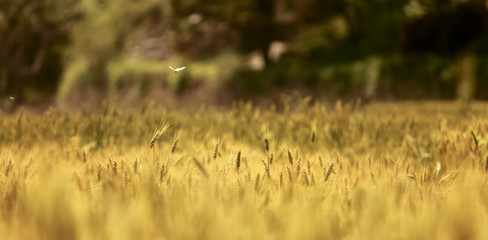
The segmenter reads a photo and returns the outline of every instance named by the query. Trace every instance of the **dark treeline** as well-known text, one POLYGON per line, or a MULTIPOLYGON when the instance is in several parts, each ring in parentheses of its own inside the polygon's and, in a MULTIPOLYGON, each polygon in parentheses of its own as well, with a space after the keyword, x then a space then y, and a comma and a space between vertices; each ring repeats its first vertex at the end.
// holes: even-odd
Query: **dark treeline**
POLYGON ((484 0, 353 0, 326 1, 316 0, 141 0, 137 1, 127 0, 0 0, 0 90, 2 107, 7 96, 16 96, 16 103, 38 103, 57 100, 58 104, 76 103, 82 99, 100 100, 105 98, 130 101, 164 95, 159 100, 165 101, 170 97, 193 101, 206 101, 217 103, 239 98, 274 98, 281 91, 299 90, 320 98, 411 99, 488 99, 488 71, 481 66, 488 64, 488 40, 486 36, 488 3, 484 0), (167 65, 186 65, 188 70, 173 75, 167 65))

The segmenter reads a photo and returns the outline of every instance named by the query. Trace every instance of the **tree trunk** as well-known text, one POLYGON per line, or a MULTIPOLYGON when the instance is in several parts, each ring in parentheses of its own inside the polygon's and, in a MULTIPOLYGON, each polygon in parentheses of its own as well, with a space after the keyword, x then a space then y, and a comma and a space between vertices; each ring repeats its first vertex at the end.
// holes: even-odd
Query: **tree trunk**
POLYGON ((468 107, 470 102, 474 97, 477 75, 477 57, 472 51, 468 50, 461 54, 458 59, 458 65, 459 83, 457 89, 457 97, 459 101, 462 105, 462 107, 468 107))

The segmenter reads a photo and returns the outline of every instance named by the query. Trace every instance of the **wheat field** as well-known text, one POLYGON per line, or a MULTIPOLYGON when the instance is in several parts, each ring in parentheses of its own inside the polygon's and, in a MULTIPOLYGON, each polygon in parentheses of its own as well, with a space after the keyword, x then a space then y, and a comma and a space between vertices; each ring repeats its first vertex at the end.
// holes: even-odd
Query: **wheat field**
POLYGON ((100 113, 66 113, 53 109, 41 114, 30 114, 23 110, 11 115, 0 113, 0 239, 345 239, 488 239, 488 195, 486 186, 488 165, 488 103, 473 103, 469 111, 459 111, 458 104, 437 102, 421 103, 381 103, 366 105, 355 102, 327 106, 305 100, 286 101, 266 109, 257 108, 248 103, 236 103, 231 108, 221 109, 203 106, 196 110, 160 108, 148 104, 136 109, 122 111, 107 105, 100 113))

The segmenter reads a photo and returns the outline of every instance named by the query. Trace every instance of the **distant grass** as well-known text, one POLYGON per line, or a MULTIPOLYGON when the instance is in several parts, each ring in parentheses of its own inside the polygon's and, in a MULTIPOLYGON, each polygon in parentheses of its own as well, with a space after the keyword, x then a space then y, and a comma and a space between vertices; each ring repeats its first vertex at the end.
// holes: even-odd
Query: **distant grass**
POLYGON ((68 114, 52 109, 41 115, 30 115, 21 111, 15 115, 1 115, 0 122, 0 236, 4 239, 488 239, 488 197, 486 190, 488 163, 488 104, 476 102, 468 114, 461 114, 455 103, 384 103, 365 106, 338 103, 331 109, 319 104, 308 105, 299 101, 284 103, 268 110, 255 108, 242 102, 229 109, 201 108, 195 111, 144 108, 124 111, 107 108, 96 114, 88 113, 68 114), (158 131, 162 123, 172 123, 165 131, 158 131))

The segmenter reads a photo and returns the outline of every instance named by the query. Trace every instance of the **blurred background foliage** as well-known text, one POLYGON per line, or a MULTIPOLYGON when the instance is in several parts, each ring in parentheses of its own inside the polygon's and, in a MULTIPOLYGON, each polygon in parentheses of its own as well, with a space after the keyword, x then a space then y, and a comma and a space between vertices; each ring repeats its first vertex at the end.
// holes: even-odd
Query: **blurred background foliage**
POLYGON ((210 104, 224 104, 236 99, 252 99, 266 103, 276 101, 282 92, 298 91, 319 99, 352 98, 360 97, 367 100, 438 99, 488 99, 487 71, 488 41, 486 34, 487 11, 488 3, 484 0, 341 0, 333 1, 311 0, 113 0, 0 0, 0 84, 1 104, 4 108, 19 104, 34 104, 40 106, 55 104, 67 108, 84 104, 88 107, 97 107, 106 99, 127 107, 148 100, 166 104, 192 104, 203 102, 210 104), (185 71, 175 74, 167 66, 187 66, 185 71), (15 104, 8 100, 8 96, 16 96, 15 104))

